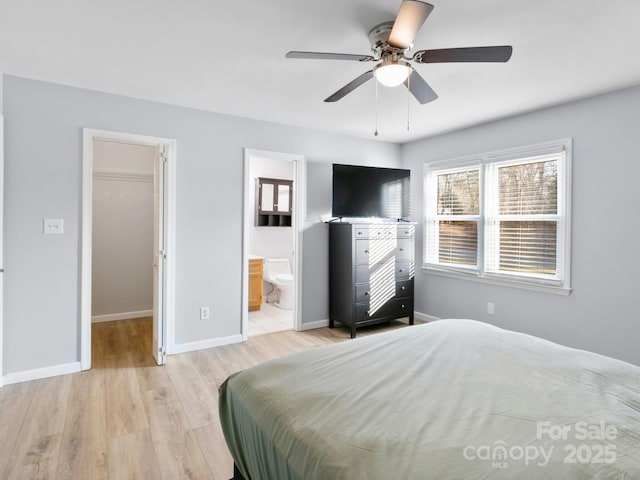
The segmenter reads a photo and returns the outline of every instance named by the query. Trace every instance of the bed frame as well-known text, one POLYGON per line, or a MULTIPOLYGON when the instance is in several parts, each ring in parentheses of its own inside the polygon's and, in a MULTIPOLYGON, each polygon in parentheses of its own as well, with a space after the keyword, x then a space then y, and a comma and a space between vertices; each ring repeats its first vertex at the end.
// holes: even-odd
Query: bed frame
POLYGON ((234 461, 234 466, 233 477, 229 480, 246 480, 242 475, 238 469, 234 461))

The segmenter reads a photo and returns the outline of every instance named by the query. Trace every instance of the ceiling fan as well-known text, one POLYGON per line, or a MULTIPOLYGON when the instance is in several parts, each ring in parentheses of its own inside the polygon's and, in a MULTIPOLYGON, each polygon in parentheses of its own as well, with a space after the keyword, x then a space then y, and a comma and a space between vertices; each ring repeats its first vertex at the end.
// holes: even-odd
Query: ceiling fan
POLYGON ((412 66, 410 62, 419 64, 465 62, 507 62, 512 54, 512 46, 494 46, 421 50, 417 51, 411 57, 407 56, 412 48, 415 37, 435 6, 419 0, 403 0, 395 21, 381 23, 370 30, 368 35, 374 55, 291 51, 286 54, 286 58, 354 61, 365 62, 378 62, 374 67, 356 78, 325 99, 324 102, 336 102, 374 77, 382 85, 392 87, 404 84, 419 102, 423 104, 436 100, 438 96, 423 78, 412 66))

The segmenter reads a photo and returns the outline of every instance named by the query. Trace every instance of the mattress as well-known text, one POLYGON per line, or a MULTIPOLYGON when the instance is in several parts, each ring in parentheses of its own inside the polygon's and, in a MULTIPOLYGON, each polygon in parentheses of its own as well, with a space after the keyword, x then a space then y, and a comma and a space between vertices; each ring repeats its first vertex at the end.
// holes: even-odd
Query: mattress
POLYGON ((466 479, 640 479, 640 367, 596 354, 564 347, 541 339, 470 320, 442 320, 310 350, 261 364, 230 376, 220 388, 219 411, 225 439, 239 471, 247 480, 466 479))

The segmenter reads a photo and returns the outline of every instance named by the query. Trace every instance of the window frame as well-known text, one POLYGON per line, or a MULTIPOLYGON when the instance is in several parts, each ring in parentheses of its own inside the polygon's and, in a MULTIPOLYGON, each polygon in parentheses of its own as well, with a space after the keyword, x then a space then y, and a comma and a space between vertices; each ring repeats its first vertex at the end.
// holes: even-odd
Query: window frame
POLYGON ((570 274, 571 248, 571 220, 572 138, 568 138, 531 145, 489 152, 482 154, 428 162, 423 165, 423 224, 424 228, 422 270, 427 273, 481 282, 490 284, 516 287, 565 295, 571 292, 570 274), (486 242, 486 232, 490 227, 488 223, 486 191, 492 176, 487 173, 490 167, 496 170, 502 165, 525 163, 531 159, 556 155, 564 151, 564 158, 558 169, 558 195, 557 244, 556 248, 558 279, 544 278, 522 274, 513 274, 487 271, 486 254, 488 246, 486 242), (430 195, 437 195, 429 185, 429 178, 437 175, 429 175, 436 172, 447 173, 475 168, 479 168, 480 210, 478 221, 478 238, 477 267, 448 265, 427 262, 429 249, 428 240, 429 222, 434 220, 427 207, 430 195))

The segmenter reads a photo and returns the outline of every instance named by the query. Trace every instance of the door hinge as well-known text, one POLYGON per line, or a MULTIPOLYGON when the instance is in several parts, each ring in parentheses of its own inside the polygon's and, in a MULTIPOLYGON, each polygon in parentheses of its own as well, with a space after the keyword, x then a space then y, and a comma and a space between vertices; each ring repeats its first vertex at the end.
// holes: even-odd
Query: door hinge
POLYGON ((166 260, 167 259, 167 255, 165 250, 161 250, 160 249, 159 254, 162 258, 166 260))

